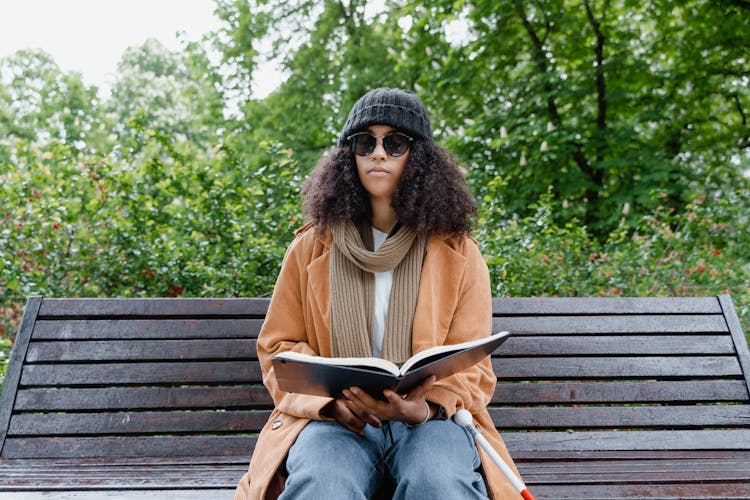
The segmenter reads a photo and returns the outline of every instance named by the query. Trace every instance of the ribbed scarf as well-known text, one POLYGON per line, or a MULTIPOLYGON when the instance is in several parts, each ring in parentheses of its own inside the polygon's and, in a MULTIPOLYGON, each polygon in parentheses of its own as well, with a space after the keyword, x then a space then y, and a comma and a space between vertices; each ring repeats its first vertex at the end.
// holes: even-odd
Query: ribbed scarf
POLYGON ((422 267, 428 236, 402 227, 389 236, 377 252, 372 251, 374 245, 371 227, 365 223, 358 227, 350 222, 334 224, 331 228, 333 235, 330 269, 331 295, 331 324, 332 352, 334 357, 359 357, 372 356, 372 337, 374 310, 374 273, 394 270, 394 274, 385 328, 382 350, 382 357, 400 365, 411 356, 411 335, 422 267))

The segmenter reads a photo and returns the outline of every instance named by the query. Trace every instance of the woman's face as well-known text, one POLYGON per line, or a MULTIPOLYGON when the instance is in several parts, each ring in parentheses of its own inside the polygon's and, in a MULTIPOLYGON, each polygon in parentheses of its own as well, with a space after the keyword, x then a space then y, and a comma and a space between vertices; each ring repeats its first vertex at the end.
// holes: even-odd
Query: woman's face
MULTIPOLYGON (((392 157, 387 154, 380 139, 378 139, 375 148, 370 155, 364 157, 355 155, 355 160, 360 181, 370 196, 371 201, 390 201, 406 165, 409 156, 409 152, 399 157, 392 157)), ((395 130, 393 127, 385 125, 372 125, 367 130, 375 136, 383 136, 395 130)))

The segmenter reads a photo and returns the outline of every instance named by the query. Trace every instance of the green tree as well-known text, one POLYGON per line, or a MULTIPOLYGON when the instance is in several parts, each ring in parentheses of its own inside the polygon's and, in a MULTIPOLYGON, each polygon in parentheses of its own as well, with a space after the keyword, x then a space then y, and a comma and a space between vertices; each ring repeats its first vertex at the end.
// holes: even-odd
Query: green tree
POLYGON ((722 2, 713 2, 553 1, 537 2, 505 0, 460 2, 425 1, 401 11, 412 19, 413 41, 405 59, 411 72, 427 67, 417 81, 455 130, 444 139, 471 163, 473 185, 481 192, 496 175, 505 178, 511 188, 502 194, 508 211, 526 215, 528 204, 550 188, 559 221, 578 216, 602 236, 617 224, 625 209, 633 222, 662 202, 654 193, 666 195, 670 207, 683 209, 697 185, 706 184, 723 185, 737 183, 742 171, 733 161, 748 167, 747 126, 743 111, 750 103, 747 82, 750 65, 746 51, 750 22, 745 9, 722 2), (426 49, 417 41, 428 33, 443 48, 428 66, 419 59, 426 49), (461 19, 465 37, 446 46, 443 26, 461 19), (724 165, 720 178, 706 178, 720 170, 717 163, 724 165))
POLYGON ((100 111, 97 88, 84 83, 79 72, 65 73, 59 68, 50 55, 42 51, 22 50, 6 58, 0 59, 0 164, 9 161, 17 143, 24 140, 37 144, 55 142, 69 144, 72 154, 95 151, 106 138, 106 124, 100 111))
POLYGON ((222 128, 224 101, 219 84, 219 77, 199 43, 188 43, 182 52, 171 52, 155 39, 149 39, 143 45, 127 48, 118 65, 117 76, 107 103, 107 109, 113 119, 119 143, 129 144, 137 130, 145 129, 158 130, 198 149, 209 149, 217 143, 217 132, 222 128))
POLYGON ((528 204, 550 190, 558 222, 577 217, 603 238, 625 214, 632 223, 661 204, 665 195, 671 208, 683 209, 697 190, 722 189, 742 181, 742 171, 750 166, 747 125, 750 17, 741 2, 663 1, 645 4, 629 0, 550 0, 539 2, 516 0, 427 0, 420 2, 387 2, 380 12, 364 1, 297 2, 218 2, 217 11, 225 23, 217 39, 226 63, 233 66, 233 87, 249 89, 262 58, 279 59, 290 76, 277 92, 262 100, 248 98, 241 104, 249 136, 278 139, 311 158, 331 144, 354 99, 373 86, 392 85, 417 90, 433 113, 436 137, 468 162, 470 179, 480 196, 497 176, 507 181, 509 189, 501 193, 508 216, 531 214, 528 204))
POLYGON ((391 69, 397 62, 390 47, 392 22, 385 18, 385 13, 369 8, 369 3, 363 0, 344 2, 329 0, 319 2, 311 0, 234 2, 218 0, 216 12, 225 24, 214 39, 232 76, 228 83, 239 98, 240 115, 234 133, 251 146, 269 138, 292 148, 300 162, 308 170, 325 149, 333 145, 348 111, 358 97, 373 86, 392 86, 405 84, 391 69), (264 77, 256 72, 259 64, 268 60, 277 61, 289 76, 279 89, 264 99, 255 99, 248 93, 254 79, 264 77), (271 47, 266 52, 260 49, 265 46, 271 47))

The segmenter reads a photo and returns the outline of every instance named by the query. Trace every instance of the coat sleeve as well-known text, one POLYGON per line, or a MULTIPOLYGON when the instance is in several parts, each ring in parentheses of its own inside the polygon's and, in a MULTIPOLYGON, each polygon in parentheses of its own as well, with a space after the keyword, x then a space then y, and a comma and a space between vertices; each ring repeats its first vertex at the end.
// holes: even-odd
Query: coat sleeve
POLYGON ((305 316, 306 267, 310 257, 311 249, 310 236, 303 233, 294 240, 286 252, 265 319, 258 337, 257 348, 258 356, 263 374, 263 381, 272 396, 276 408, 283 412, 300 418, 321 419, 320 411, 332 398, 290 393, 279 390, 272 364, 272 357, 281 352, 292 351, 315 355, 319 354, 310 339, 305 316))
MULTIPOLYGON (((465 270, 461 279, 456 304, 444 344, 453 344, 485 337, 492 333, 492 302, 489 273, 486 263, 475 241, 467 237, 463 241, 461 252, 465 260, 465 270)), ((427 399, 442 406, 449 417, 462 408, 474 414, 484 409, 493 397, 496 384, 496 379, 489 356, 481 362, 468 369, 436 382, 428 394, 427 399)))

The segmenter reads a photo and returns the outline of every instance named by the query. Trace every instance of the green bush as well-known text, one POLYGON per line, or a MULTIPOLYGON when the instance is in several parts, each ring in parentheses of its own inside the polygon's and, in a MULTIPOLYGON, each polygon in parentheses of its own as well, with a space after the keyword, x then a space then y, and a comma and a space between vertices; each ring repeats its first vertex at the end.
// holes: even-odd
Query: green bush
POLYGON ((270 293, 285 249, 301 221, 297 194, 301 180, 290 151, 273 144, 265 144, 265 164, 245 165, 228 147, 218 146, 208 155, 187 150, 153 130, 141 130, 138 159, 130 164, 113 156, 83 160, 61 144, 41 150, 28 146, 17 148, 18 161, 0 175, 0 206, 7 207, 0 224, 0 308, 0 338, 14 335, 25 296, 34 295, 81 297, 216 296, 261 296, 270 293))

